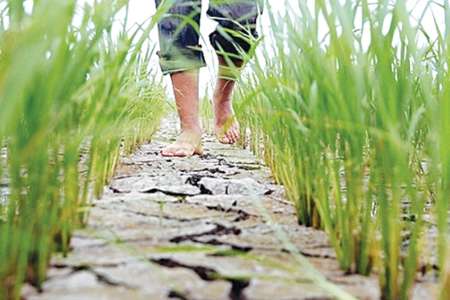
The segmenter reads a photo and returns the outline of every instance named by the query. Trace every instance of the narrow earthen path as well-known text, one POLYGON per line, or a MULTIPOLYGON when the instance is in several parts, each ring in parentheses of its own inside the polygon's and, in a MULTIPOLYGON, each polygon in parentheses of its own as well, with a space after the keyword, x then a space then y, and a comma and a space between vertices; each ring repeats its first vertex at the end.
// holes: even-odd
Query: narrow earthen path
POLYGON ((164 121, 153 143, 142 146, 132 157, 123 158, 121 166, 102 199, 93 203, 87 228, 76 232, 72 241, 73 250, 68 257, 54 257, 48 279, 40 293, 30 288, 24 289, 24 299, 59 299, 181 299, 198 300, 241 299, 274 300, 301 299, 334 299, 315 278, 315 271, 310 268, 309 263, 330 282, 360 299, 378 299, 379 295, 376 280, 359 276, 344 276, 338 267, 335 256, 323 232, 298 226, 293 205, 285 199, 282 187, 275 185, 267 168, 248 151, 218 144, 213 137, 205 137, 206 156, 186 159, 163 158, 158 154, 169 137, 175 136, 173 119, 164 121))

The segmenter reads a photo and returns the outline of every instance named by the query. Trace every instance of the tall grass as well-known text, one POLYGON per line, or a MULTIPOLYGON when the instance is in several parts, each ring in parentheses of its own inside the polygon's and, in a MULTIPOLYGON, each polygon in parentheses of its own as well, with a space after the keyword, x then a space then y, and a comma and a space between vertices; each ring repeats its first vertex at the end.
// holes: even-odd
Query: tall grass
POLYGON ((420 264, 421 247, 424 229, 424 214, 435 214, 439 232, 439 268, 444 270, 447 253, 450 150, 450 135, 449 52, 450 12, 447 2, 428 1, 427 9, 446 15, 447 25, 436 23, 438 39, 431 39, 419 18, 415 26, 405 0, 385 0, 373 2, 365 0, 317 0, 285 2, 293 7, 284 15, 270 14, 272 35, 266 38, 274 40, 273 46, 264 48, 253 64, 253 69, 243 81, 236 110, 243 123, 243 134, 254 151, 263 155, 277 180, 285 185, 288 197, 296 204, 300 224, 324 229, 328 234, 342 268, 346 272, 368 275, 374 271, 379 273, 383 299, 408 299, 420 264))
POLYGON ((92 195, 99 197, 115 169, 121 152, 130 152, 138 145, 151 137, 163 112, 163 91, 148 70, 150 51, 140 53, 145 37, 138 39, 137 32, 113 34, 113 22, 126 5, 126 1, 101 1, 79 8, 75 0, 66 1, 50 0, 33 1, 32 9, 27 12, 21 0, 1 0, 0 8, 0 148, 7 154, 0 162, 0 180, 8 191, 5 201, 0 203, 0 299, 19 299, 21 283, 27 281, 39 287, 45 277, 51 253, 55 251, 67 253, 72 230, 83 224, 89 200, 92 195))

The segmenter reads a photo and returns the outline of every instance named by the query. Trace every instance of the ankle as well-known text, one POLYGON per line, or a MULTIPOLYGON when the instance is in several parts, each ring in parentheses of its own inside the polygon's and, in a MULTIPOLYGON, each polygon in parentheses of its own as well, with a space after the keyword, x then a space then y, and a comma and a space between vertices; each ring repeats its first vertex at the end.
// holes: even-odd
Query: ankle
POLYGON ((232 97, 231 93, 225 90, 221 89, 216 89, 216 90, 213 95, 213 100, 214 104, 218 105, 222 105, 231 103, 232 101, 232 97))
POLYGON ((200 126, 198 125, 194 125, 196 126, 187 126, 182 128, 182 133, 186 133, 196 135, 202 135, 203 132, 200 126))

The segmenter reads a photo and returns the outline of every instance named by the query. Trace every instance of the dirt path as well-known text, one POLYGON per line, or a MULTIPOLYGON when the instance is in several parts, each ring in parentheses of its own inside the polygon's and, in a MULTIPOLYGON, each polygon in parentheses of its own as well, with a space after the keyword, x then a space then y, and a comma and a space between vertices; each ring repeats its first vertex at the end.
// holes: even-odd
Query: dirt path
POLYGON ((121 166, 103 198, 93 203, 87 228, 76 232, 72 242, 73 250, 68 257, 54 257, 48 279, 40 294, 29 288, 24 290, 25 299, 185 299, 194 300, 243 299, 273 300, 290 299, 328 299, 333 298, 322 286, 327 284, 309 267, 310 263, 331 282, 360 299, 379 299, 376 280, 355 276, 344 276, 338 267, 333 250, 329 246, 324 233, 296 225, 295 209, 284 197, 282 188, 274 184, 268 171, 250 152, 219 144, 211 137, 205 138, 207 155, 188 159, 166 159, 158 155, 168 136, 173 136, 173 121, 166 120, 153 143, 144 146, 131 157, 123 158, 121 166))

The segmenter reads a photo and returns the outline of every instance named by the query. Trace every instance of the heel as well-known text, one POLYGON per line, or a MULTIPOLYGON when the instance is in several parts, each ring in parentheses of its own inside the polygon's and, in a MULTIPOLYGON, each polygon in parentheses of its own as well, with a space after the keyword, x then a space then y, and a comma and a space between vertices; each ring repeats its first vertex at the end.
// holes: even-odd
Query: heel
POLYGON ((202 145, 198 145, 200 146, 197 146, 194 152, 194 154, 202 156, 204 154, 204 150, 202 145))

